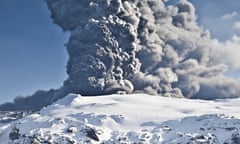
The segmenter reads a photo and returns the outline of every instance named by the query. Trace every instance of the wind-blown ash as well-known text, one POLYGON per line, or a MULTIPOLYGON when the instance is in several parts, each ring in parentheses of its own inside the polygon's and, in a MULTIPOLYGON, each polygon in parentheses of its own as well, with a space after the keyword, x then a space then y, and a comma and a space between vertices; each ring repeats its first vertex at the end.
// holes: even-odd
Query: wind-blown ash
MULTIPOLYGON (((227 66, 217 61, 214 52, 217 52, 219 58, 219 49, 216 50, 216 41, 212 39, 208 31, 200 27, 196 22, 195 8, 191 3, 186 0, 181 0, 178 4, 167 6, 165 0, 58 0, 46 0, 49 9, 54 23, 61 27, 64 31, 68 31, 71 35, 66 45, 69 56, 67 67, 68 79, 63 83, 64 95, 67 93, 78 93, 82 95, 97 95, 110 94, 119 92, 134 93, 146 93, 154 95, 207 99, 226 98, 232 98, 239 97, 240 89, 240 83, 234 79, 224 76, 227 66)), ((48 103, 44 99, 40 105, 42 106, 48 103)), ((52 101, 57 100, 56 96, 52 101)))
POLYGON ((165 7, 165 2, 160 0, 86 0, 82 1, 76 0, 46 0, 53 20, 58 25, 64 30, 71 32, 71 37, 66 45, 69 55, 69 59, 67 69, 69 76, 67 83, 71 85, 72 91, 84 95, 97 95, 113 93, 119 91, 125 91, 129 93, 142 92, 156 95, 160 94, 180 97, 199 98, 205 99, 237 97, 240 90, 239 83, 222 75, 226 68, 223 64, 216 65, 212 65, 210 56, 213 46, 209 33, 198 26, 196 22, 195 9, 190 2, 183 0, 174 6, 165 7))

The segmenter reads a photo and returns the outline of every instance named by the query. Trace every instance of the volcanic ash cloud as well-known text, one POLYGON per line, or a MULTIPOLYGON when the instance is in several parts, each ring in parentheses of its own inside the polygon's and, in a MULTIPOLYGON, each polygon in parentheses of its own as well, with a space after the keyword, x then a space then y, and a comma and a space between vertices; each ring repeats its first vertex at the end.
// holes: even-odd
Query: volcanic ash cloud
POLYGON ((53 21, 65 31, 69 31, 71 34, 69 41, 66 45, 69 56, 69 60, 67 66, 67 72, 69 76, 64 85, 69 88, 71 92, 79 93, 83 95, 95 95, 108 94, 123 91, 130 93, 141 92, 158 95, 206 99, 221 98, 228 98, 237 97, 240 92, 240 86, 238 82, 223 75, 227 67, 221 63, 212 65, 210 54, 213 55, 212 50, 215 46, 213 41, 210 37, 209 32, 200 28, 196 22, 195 9, 193 5, 188 1, 184 0, 173 6, 166 6, 164 1, 158 0, 53 0, 46 0, 53 21))

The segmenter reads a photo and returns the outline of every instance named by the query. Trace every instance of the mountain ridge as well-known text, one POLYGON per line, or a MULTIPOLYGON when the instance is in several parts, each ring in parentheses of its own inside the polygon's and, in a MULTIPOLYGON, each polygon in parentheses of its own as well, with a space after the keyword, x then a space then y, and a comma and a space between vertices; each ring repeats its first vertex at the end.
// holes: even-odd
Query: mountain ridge
POLYGON ((35 113, 27 115, 21 119, 0 125, 0 141, 7 144, 26 144, 30 143, 39 144, 77 144, 90 143, 95 144, 134 143, 145 144, 152 143, 173 144, 180 143, 215 144, 227 142, 235 144, 240 141, 240 115, 236 109, 240 103, 240 99, 217 100, 213 101, 197 100, 192 100, 181 98, 175 98, 152 96, 144 94, 118 95, 112 95, 92 97, 85 97, 75 94, 71 94, 65 97, 35 113))

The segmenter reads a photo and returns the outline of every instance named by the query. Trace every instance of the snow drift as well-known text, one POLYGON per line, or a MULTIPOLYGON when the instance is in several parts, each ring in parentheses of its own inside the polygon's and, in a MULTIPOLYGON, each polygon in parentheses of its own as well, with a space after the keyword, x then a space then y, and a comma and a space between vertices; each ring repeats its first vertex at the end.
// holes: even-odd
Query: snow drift
MULTIPOLYGON (((234 79, 224 76, 227 66, 218 62, 214 57, 216 41, 211 39, 209 32, 200 27, 196 22, 195 8, 191 3, 186 0, 181 0, 178 4, 167 6, 164 0, 83 0, 46 0, 53 21, 65 31, 71 32, 70 38, 66 45, 69 56, 67 67, 68 78, 60 90, 56 90, 59 94, 51 93, 50 97, 54 94, 54 98, 46 98, 45 94, 38 107, 29 103, 29 107, 24 109, 39 108, 48 104, 69 93, 77 93, 83 95, 97 95, 110 94, 119 92, 134 93, 146 93, 156 95, 205 99, 232 98, 239 97, 240 89, 240 83, 234 79)), ((9 108, 16 109, 15 107, 22 108, 27 99, 21 98, 16 100, 14 104, 7 104, 0 106, 0 110, 9 108)))

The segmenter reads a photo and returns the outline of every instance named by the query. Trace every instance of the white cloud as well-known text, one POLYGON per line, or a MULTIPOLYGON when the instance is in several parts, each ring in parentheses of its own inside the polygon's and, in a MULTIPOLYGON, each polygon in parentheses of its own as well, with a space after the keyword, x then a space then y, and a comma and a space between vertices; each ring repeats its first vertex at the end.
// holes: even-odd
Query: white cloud
POLYGON ((210 54, 213 61, 211 62, 216 63, 222 63, 228 65, 230 69, 236 69, 234 70, 240 69, 240 37, 235 35, 231 38, 233 39, 228 40, 225 42, 219 42, 217 39, 214 43, 214 48, 210 54))
POLYGON ((221 17, 223 20, 234 19, 232 18, 236 17, 240 15, 238 13, 234 11, 234 12, 226 14, 221 17))
POLYGON ((240 30, 240 21, 237 21, 233 23, 233 29, 235 29, 240 30))

